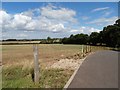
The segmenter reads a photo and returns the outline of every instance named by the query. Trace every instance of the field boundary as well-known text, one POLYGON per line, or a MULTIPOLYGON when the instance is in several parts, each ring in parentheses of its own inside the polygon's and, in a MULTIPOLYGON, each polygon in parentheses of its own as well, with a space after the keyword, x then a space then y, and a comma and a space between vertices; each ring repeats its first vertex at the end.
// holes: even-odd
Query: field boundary
MULTIPOLYGON (((63 89, 66 90, 73 80, 81 65, 81 63, 74 72, 70 78, 67 82, 63 89)), ((82 64, 83 63, 85 59, 89 56, 95 52, 90 52, 92 53, 89 53, 86 57, 81 60, 83 60, 82 64)))

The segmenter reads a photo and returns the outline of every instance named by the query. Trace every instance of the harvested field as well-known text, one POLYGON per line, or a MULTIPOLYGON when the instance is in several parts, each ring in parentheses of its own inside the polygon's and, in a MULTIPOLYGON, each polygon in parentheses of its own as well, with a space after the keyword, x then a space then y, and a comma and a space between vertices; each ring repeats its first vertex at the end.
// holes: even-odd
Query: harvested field
MULTIPOLYGON (((55 45, 45 44, 41 44, 43 45, 39 45, 39 60, 40 64, 44 65, 46 66, 48 62, 48 64, 52 64, 60 59, 61 59, 74 55, 79 52, 80 54, 81 50, 81 46, 79 45, 55 45)), ((5 45, 2 48, 2 53, 3 59, 2 57, 3 61, 3 65, 14 65, 24 63, 26 62, 26 64, 33 61, 34 60, 33 55, 33 50, 32 45, 7 45, 9 46, 5 45)))
MULTIPOLYGON (((24 88, 28 87, 32 87, 51 88, 63 88, 65 84, 68 80, 76 68, 81 64, 82 64, 83 60, 81 56, 81 49, 82 49, 81 45, 71 45, 53 44, 39 44, 38 49, 39 47, 39 56, 40 74, 40 82, 38 85, 34 85, 34 82, 32 81, 31 72, 33 70, 34 62, 33 64, 34 59, 33 54, 33 46, 32 44, 30 45, 3 45, 2 48, 2 55, 3 73, 3 87, 13 88, 13 87, 17 88, 24 87, 24 88), (26 83, 23 83, 24 82, 26 83), (26 84, 27 83, 29 84, 26 84)), ((104 49, 106 48, 98 47, 93 47, 93 51, 104 49)))

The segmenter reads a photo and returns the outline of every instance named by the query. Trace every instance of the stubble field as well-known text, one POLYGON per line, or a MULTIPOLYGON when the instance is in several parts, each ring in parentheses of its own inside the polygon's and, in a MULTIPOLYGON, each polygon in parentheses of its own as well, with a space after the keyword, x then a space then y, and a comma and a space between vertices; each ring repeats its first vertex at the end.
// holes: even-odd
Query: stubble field
MULTIPOLYGON (((3 83, 2 81, 3 88, 28 88, 32 87, 49 88, 63 88, 66 83, 75 70, 78 66, 80 64, 83 62, 81 55, 81 49, 82 49, 81 45, 71 45, 53 44, 40 44, 38 45, 39 51, 38 49, 39 57, 40 76, 39 84, 35 84, 32 77, 34 64, 33 47, 33 45, 31 44, 29 45, 3 45, 2 48, 2 57, 3 73, 2 77, 3 83)), ((93 47, 93 51, 105 49, 107 48, 99 47, 93 47)))

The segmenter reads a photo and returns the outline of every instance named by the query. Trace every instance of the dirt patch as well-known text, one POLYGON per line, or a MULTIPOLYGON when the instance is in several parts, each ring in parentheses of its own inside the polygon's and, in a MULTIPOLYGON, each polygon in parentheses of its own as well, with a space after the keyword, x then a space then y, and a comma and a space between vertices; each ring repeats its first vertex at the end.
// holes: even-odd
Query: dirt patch
MULTIPOLYGON (((50 66, 46 68, 54 68, 63 69, 67 69, 76 70, 79 66, 80 65, 81 65, 84 60, 81 53, 78 53, 70 56, 64 57, 66 58, 57 59, 57 61, 50 66)), ((86 56, 88 53, 85 55, 86 56)))
POLYGON ((72 59, 60 59, 60 60, 52 65, 51 66, 50 68, 54 68, 65 69, 69 69, 76 70, 74 69, 78 68, 79 65, 83 63, 82 62, 85 60, 83 59, 76 59, 78 60, 72 59))

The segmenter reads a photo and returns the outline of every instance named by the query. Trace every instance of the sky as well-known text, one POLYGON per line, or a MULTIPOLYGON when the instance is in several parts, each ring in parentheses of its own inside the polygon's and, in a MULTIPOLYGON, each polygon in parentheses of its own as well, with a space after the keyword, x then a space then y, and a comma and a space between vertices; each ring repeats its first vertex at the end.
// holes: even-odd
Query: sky
POLYGON ((102 28, 108 25, 114 24, 115 22, 118 18, 118 3, 116 2, 51 2, 25 2, 3 2, 2 5, 2 9, 0 9, 0 15, 3 17, 0 17, 1 22, 0 23, 0 27, 2 27, 2 35, 2 39, 41 39, 49 37, 47 36, 54 38, 61 38, 70 36, 72 34, 77 34, 82 33, 89 34, 92 32, 98 32, 104 29, 102 28))

